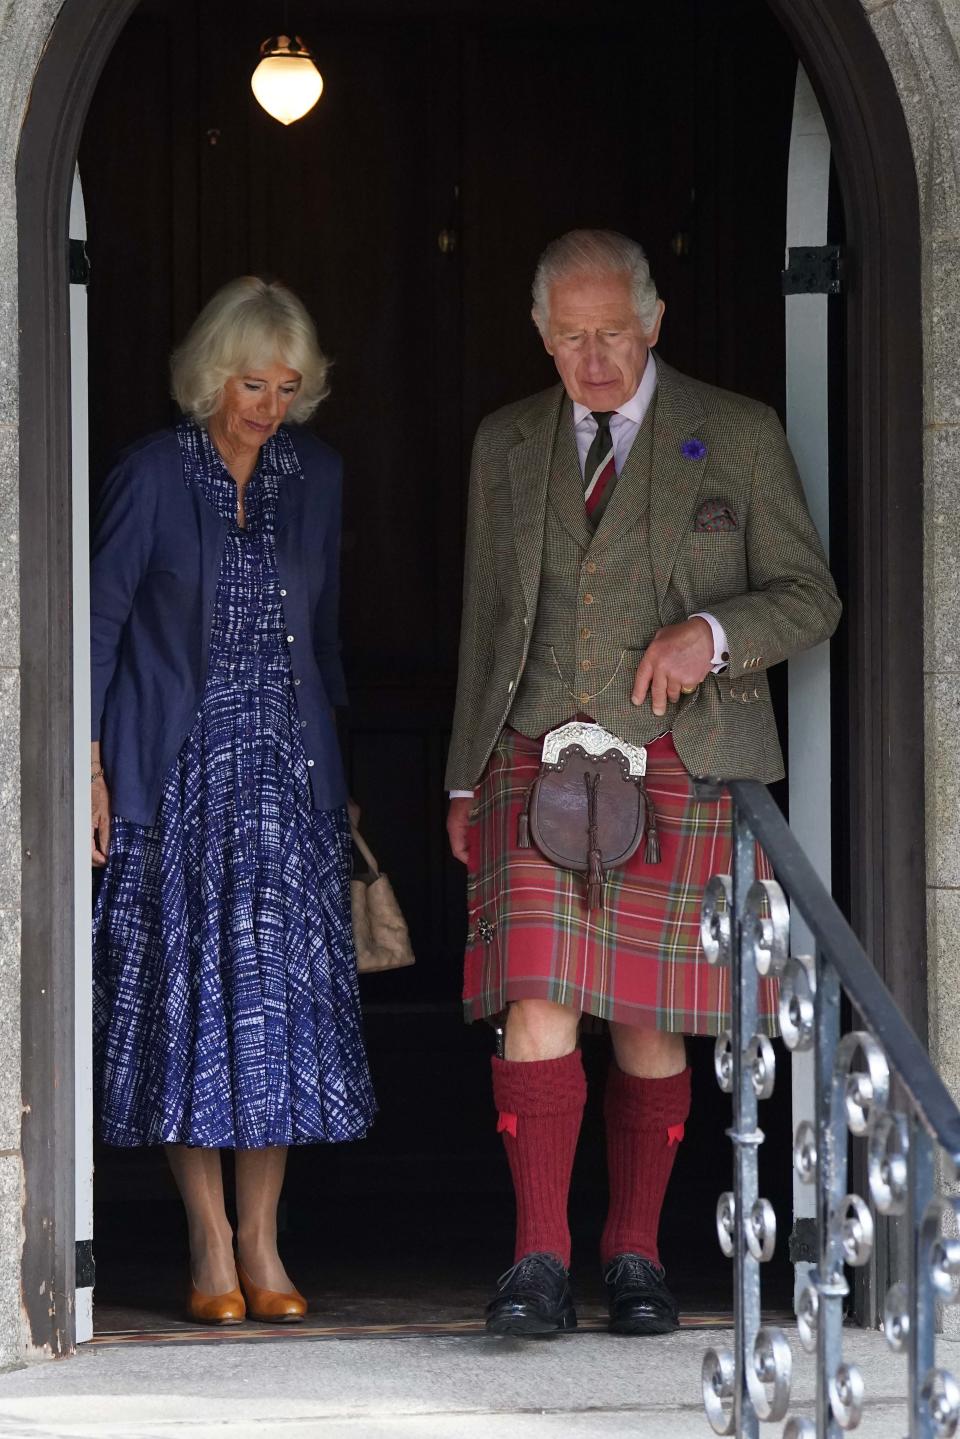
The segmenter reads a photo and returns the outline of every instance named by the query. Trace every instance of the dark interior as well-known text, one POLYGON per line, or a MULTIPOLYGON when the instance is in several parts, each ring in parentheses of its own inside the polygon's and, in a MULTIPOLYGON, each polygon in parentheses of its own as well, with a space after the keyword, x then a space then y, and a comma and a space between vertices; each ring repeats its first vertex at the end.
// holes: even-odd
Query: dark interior
MULTIPOLYGON (((351 703, 341 734, 364 830, 404 905, 418 958, 415 969, 363 979, 369 1048, 383 1112, 365 1143, 292 1153, 286 1194, 284 1255, 322 1324, 472 1322, 511 1255, 512 1202, 489 1097, 490 1029, 462 1026, 459 1009, 464 877, 446 852, 442 776, 455 679, 464 510, 471 435, 485 412, 552 383, 555 375, 528 317, 530 274, 545 242, 574 225, 616 226, 643 241, 667 309, 660 351, 678 369, 784 408, 783 265, 787 158, 797 56, 762 0, 609 1, 589 10, 568 0, 302 0, 285 8, 255 0, 147 0, 135 13, 105 65, 79 152, 89 231, 91 468, 94 490, 119 446, 172 420, 166 357, 201 305, 222 282, 247 271, 283 278, 309 306, 336 368, 315 428, 346 457, 342 632, 351 703), (285 129, 259 109, 248 87, 261 40, 287 26, 311 45, 326 83, 323 98, 305 119, 285 129)), ((100 1331, 171 1328, 186 1280, 186 1245, 178 1204, 160 1152, 96 1150, 96 1326, 100 1331)), ((712 1080, 712 1040, 692 1042, 696 1099, 664 1216, 662 1255, 688 1314, 719 1312, 729 1304, 729 1273, 713 1232, 716 1197, 730 1182, 729 1103, 712 1080)), ((607 1042, 601 1034, 584 1040, 592 1093, 573 1186, 574 1275, 588 1308, 599 1299, 595 1253, 606 1186, 599 1109, 607 1042)), ((761 1179, 785 1230, 768 1273, 771 1303, 790 1301, 786 1232, 790 1208, 789 1067, 782 1054, 761 1179)))

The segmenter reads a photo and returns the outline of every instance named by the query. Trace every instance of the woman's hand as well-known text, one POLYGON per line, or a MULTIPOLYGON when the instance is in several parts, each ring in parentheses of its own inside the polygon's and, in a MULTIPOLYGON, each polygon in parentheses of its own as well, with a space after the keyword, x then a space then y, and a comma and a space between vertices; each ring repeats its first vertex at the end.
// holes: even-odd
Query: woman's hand
POLYGON ((102 867, 106 864, 110 838, 111 816, 109 790, 102 774, 97 778, 91 781, 92 842, 91 846, 93 867, 102 867))

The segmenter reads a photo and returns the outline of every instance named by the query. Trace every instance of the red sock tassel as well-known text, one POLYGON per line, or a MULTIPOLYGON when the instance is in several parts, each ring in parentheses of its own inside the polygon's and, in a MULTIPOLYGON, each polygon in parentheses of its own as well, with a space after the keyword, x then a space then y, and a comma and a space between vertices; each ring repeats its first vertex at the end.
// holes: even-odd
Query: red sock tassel
POLYGON ((648 1079, 627 1075, 612 1063, 608 1077, 605 1105, 610 1204, 601 1244, 601 1260, 606 1265, 615 1255, 635 1252, 659 1263, 657 1238, 664 1197, 690 1108, 690 1069, 664 1079, 648 1079))
POLYGON ((586 1084, 580 1055, 577 1051, 558 1060, 519 1062, 492 1059, 494 1103, 499 1111, 497 1129, 503 1136, 516 1197, 517 1221, 514 1262, 534 1251, 556 1254, 567 1267, 570 1261, 570 1238, 567 1216, 568 1190, 586 1095, 586 1084))

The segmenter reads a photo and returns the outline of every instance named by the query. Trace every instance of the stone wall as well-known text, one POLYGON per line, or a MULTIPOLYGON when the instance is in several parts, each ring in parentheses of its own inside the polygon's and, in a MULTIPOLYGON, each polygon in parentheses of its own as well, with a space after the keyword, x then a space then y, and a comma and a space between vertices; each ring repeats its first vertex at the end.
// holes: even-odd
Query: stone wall
POLYGON ((960 53, 960 3, 956 0, 863 0, 900 92, 916 161, 919 185, 923 255, 925 483, 925 678, 930 1041, 933 1057, 956 1097, 960 1097, 960 899, 960 507, 960 53))
POLYGON ((18 339, 15 164, 19 134, 28 103, 33 74, 59 6, 56 0, 2 0, 0 7, 0 832, 5 838, 0 850, 0 1367, 21 1359, 25 1348, 20 1308, 20 1269, 23 1173, 20 1157, 20 954, 19 625, 20 603, 18 555, 18 339))
MULTIPOLYGON (((924 354, 924 655, 927 836, 929 1033, 931 1054, 956 1099, 960 1100, 960 828, 960 450, 960 52, 960 0, 862 0, 897 84, 907 121, 917 168, 921 215, 924 354)), ((943 1311, 944 1331, 960 1338, 960 1314, 954 1306, 943 1311)))

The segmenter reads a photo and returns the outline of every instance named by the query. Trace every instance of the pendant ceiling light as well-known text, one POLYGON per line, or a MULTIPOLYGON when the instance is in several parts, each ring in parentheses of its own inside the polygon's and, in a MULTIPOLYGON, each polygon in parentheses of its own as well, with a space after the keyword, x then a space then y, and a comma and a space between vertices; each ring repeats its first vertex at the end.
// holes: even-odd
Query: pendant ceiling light
POLYGON ((288 125, 306 115, 318 101, 323 89, 323 79, 310 52, 299 37, 280 35, 264 41, 260 48, 261 59, 251 78, 251 87, 258 102, 269 114, 283 124, 288 125))

